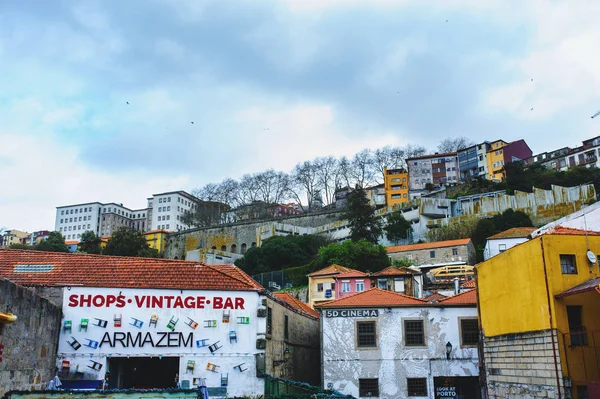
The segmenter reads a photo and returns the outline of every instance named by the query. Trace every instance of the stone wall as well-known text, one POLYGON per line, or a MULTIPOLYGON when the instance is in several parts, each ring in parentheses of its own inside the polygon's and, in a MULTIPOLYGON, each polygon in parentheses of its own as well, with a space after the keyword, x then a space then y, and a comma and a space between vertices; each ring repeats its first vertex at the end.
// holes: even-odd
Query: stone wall
POLYGON ((4 345, 2 357, 0 364, 0 396, 11 390, 38 390, 44 388, 48 381, 55 376, 57 349, 61 323, 61 312, 60 308, 26 288, 17 285, 5 279, 0 279, 0 312, 11 312, 17 316, 17 321, 9 324, 0 324, 0 344, 4 345))
POLYGON ((30 287, 26 287, 31 291, 51 302, 51 303, 59 308, 62 308, 63 300, 63 292, 64 288, 60 287, 53 287, 35 286, 30 287))
POLYGON ((526 398, 559 398, 558 391, 560 388, 565 398, 558 347, 558 341, 555 330, 540 331, 484 338, 484 355, 486 372, 487 388, 489 399, 526 398), (552 344, 552 331, 556 346, 556 355, 560 387, 557 386, 556 372, 552 344))
MULTIPOLYGON (((164 255, 165 258, 178 259, 184 259, 186 252, 198 249, 213 249, 220 250, 225 246, 225 251, 235 253, 243 253, 243 248, 248 249, 260 242, 260 238, 258 235, 259 227, 271 223, 275 220, 261 220, 259 221, 250 221, 227 224, 205 228, 188 230, 184 232, 171 234, 167 240, 167 246, 164 255)), ((282 223, 289 224, 300 227, 316 227, 330 223, 339 219, 340 211, 329 212, 296 216, 276 219, 277 223, 282 223)))
POLYGON ((398 252, 389 254, 391 259, 411 259, 415 266, 464 261, 468 265, 474 265, 476 260, 476 256, 474 247, 472 243, 465 245, 459 245, 451 247, 445 247, 398 252), (431 250, 435 252, 435 256, 432 258, 430 254, 431 250), (457 249, 457 255, 453 255, 453 249, 457 249))
POLYGON ((266 303, 271 310, 272 334, 267 335, 267 344, 266 351, 267 357, 266 372, 273 376, 285 378, 290 380, 307 382, 316 386, 320 386, 320 346, 319 319, 299 312, 285 303, 275 299, 269 298, 266 303), (283 360, 286 346, 291 353, 291 359, 281 364, 273 363, 279 360, 283 360), (285 335, 285 316, 288 316, 288 328, 289 334, 286 340, 285 335))

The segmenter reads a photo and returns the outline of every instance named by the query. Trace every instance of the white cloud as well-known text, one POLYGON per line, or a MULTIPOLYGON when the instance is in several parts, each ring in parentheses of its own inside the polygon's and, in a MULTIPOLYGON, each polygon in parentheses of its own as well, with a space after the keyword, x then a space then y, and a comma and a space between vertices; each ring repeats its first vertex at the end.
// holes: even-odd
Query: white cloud
POLYGON ((0 131, 0 160, 11 167, 8 173, 0 173, 0 185, 4 194, 0 198, 0 226, 31 231, 54 228, 55 206, 96 201, 109 202, 120 202, 131 208, 141 208, 146 206, 146 198, 156 192, 182 189, 188 182, 188 177, 182 174, 168 177, 155 177, 149 174, 110 174, 91 169, 85 166, 79 157, 77 149, 60 143, 54 139, 52 135, 34 136, 7 131, 0 131))
POLYGON ((245 109, 237 115, 238 121, 246 125, 248 131, 258 132, 252 136, 252 140, 258 144, 254 147, 255 171, 271 168, 287 171, 291 170, 298 162, 328 155, 352 157, 355 153, 365 148, 375 149, 387 145, 399 145, 401 137, 397 132, 381 131, 372 131, 356 137, 350 137, 339 127, 334 108, 329 105, 299 104, 297 105, 282 105, 275 107, 257 107, 245 109))
POLYGON ((528 40, 528 51, 521 57, 508 58, 500 67, 509 70, 515 77, 511 82, 499 85, 488 92, 486 96, 486 106, 509 112, 522 119, 533 118, 549 118, 558 112, 582 106, 597 98, 600 91, 600 54, 594 50, 600 42, 600 26, 597 21, 600 14, 600 3, 595 1, 579 2, 577 4, 546 1, 529 2, 525 10, 533 35, 528 40))

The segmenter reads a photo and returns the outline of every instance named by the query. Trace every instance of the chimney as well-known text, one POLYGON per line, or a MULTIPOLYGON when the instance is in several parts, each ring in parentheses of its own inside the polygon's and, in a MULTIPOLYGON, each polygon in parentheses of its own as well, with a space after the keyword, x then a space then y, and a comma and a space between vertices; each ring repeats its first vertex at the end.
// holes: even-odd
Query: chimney
POLYGON ((456 296, 459 292, 459 280, 456 276, 454 279, 454 292, 456 296))

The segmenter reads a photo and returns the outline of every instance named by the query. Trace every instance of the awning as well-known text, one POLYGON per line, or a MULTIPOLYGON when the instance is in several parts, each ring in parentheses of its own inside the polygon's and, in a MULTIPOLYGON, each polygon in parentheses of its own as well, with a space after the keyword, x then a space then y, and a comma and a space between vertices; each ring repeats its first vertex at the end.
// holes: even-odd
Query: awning
POLYGON ((555 298, 560 298, 564 297, 579 294, 597 289, 600 293, 600 277, 596 277, 576 286, 556 295, 555 294, 555 298))

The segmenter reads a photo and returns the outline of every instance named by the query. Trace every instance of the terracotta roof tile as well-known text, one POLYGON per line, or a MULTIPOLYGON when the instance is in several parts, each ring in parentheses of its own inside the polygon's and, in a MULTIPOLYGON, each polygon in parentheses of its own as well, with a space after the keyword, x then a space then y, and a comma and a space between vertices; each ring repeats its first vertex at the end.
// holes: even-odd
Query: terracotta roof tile
POLYGON ((426 300, 424 301, 431 302, 438 302, 448 298, 448 297, 442 294, 438 293, 434 293, 422 299, 426 300))
POLYGON ((476 281, 473 279, 472 279, 465 282, 461 285, 461 288, 476 288, 476 281))
POLYGON ((358 270, 350 269, 348 270, 350 271, 340 273, 340 274, 334 276, 335 279, 346 278, 367 277, 368 277, 368 274, 358 270))
POLYGON ((473 290, 469 290, 459 294, 450 297, 439 302, 439 305, 471 305, 476 306, 477 299, 476 298, 476 291, 474 288, 473 290))
POLYGON ((372 274, 375 277, 389 276, 412 275, 417 274, 421 274, 421 272, 414 270, 411 269, 407 267, 402 267, 390 266, 378 272, 372 274))
POLYGON ((28 286, 77 286, 131 288, 218 290, 258 291, 264 288, 238 268, 232 265, 206 265, 195 262, 151 258, 123 257, 109 256, 5 249, 0 251, 0 278, 6 278, 18 284, 28 286), (51 265, 51 271, 14 271, 18 265, 51 265))
POLYGON ((580 229, 572 228, 561 226, 557 226, 544 234, 551 235, 583 235, 596 236, 600 236, 600 232, 580 229))
POLYGON ((386 247, 387 253, 393 253, 411 251, 418 250, 439 248, 455 246, 466 245, 471 242, 471 238, 462 239, 443 241, 422 243, 396 246, 386 247))
POLYGON ((532 232, 537 229, 533 227, 516 227, 504 231, 494 235, 487 238, 488 240, 492 239, 511 238, 525 238, 529 236, 532 232))
POLYGON ((336 264, 332 264, 324 268, 309 274, 308 275, 309 277, 324 276, 336 274, 353 270, 336 264))
POLYGON ((322 308, 360 307, 389 307, 406 306, 423 305, 428 303, 421 299, 398 293, 386 290, 382 290, 378 288, 372 288, 368 290, 347 296, 343 298, 331 301, 321 304, 316 304, 315 307, 322 308))
POLYGON ((287 292, 277 292, 273 294, 277 298, 287 303, 293 307, 314 317, 318 318, 320 317, 319 313, 306 304, 302 302, 287 292))

